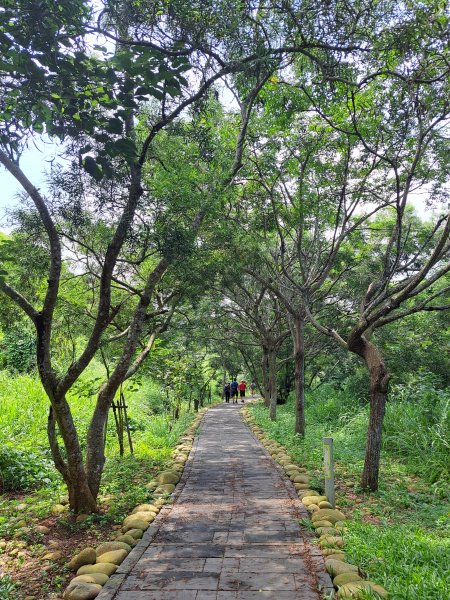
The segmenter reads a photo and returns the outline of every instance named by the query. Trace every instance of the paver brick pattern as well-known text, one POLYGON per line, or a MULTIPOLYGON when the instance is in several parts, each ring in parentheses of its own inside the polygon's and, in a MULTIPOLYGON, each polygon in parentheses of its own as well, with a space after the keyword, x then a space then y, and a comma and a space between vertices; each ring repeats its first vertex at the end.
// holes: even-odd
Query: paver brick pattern
POLYGON ((319 600, 318 575, 323 566, 318 552, 311 547, 307 533, 299 525, 298 520, 306 515, 291 485, 244 423, 236 405, 224 404, 208 411, 203 418, 196 447, 191 455, 185 486, 138 561, 123 582, 116 596, 115 600, 319 600))

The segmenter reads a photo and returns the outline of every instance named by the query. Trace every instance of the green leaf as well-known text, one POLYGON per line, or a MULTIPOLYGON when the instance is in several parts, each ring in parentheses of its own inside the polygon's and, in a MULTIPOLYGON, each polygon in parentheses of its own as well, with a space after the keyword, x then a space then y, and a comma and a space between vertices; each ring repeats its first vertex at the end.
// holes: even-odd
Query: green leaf
POLYGON ((136 89, 136 95, 150 95, 151 93, 150 89, 149 88, 144 86, 141 86, 136 89))
POLYGON ((114 146, 117 151, 121 154, 128 158, 133 158, 137 155, 137 150, 134 141, 128 138, 122 138, 114 142, 114 146))
POLYGON ((103 174, 95 159, 89 155, 84 158, 83 162, 83 166, 86 172, 90 174, 96 181, 101 181, 103 174))
POLYGON ((110 119, 109 119, 106 126, 106 130, 110 133, 119 134, 121 134, 123 130, 123 123, 121 119, 116 118, 112 118, 110 119))
POLYGON ((172 97, 175 97, 181 94, 180 90, 176 87, 172 85, 166 85, 164 89, 166 90, 164 91, 172 97))

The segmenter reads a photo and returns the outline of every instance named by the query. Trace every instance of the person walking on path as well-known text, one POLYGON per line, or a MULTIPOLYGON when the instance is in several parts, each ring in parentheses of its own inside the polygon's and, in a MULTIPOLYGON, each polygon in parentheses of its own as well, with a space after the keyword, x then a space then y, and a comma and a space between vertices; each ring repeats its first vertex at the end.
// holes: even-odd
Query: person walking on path
POLYGON ((237 397, 238 399, 238 384, 236 378, 234 378, 230 385, 231 391, 231 396, 234 404, 238 402, 237 397))
POLYGON ((245 398, 246 382, 243 380, 242 379, 238 386, 241 400, 242 404, 243 403, 245 402, 245 398))
POLYGON ((250 387, 251 387, 251 392, 252 398, 255 394, 256 386, 256 382, 253 380, 250 387))
POLYGON ((230 384, 228 381, 224 386, 223 392, 224 391, 225 402, 228 403, 229 403, 230 397, 230 384))

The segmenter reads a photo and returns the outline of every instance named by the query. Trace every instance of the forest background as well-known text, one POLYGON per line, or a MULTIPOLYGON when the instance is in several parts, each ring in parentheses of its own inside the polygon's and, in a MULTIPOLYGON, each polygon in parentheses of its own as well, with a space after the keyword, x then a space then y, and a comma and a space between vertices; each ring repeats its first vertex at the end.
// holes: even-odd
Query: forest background
POLYGON ((4 597, 56 595, 66 579, 58 565, 42 561, 50 539, 35 528, 46 522, 66 555, 89 536, 100 537, 134 505, 150 497, 143 484, 162 465, 198 407, 220 400, 224 380, 236 375, 257 381, 262 403, 251 408, 262 426, 314 471, 320 488, 321 439, 329 435, 335 438, 339 504, 358 503, 348 534, 352 557, 397 598, 445 599, 448 540, 449 363, 450 237, 448 170, 449 94, 448 9, 445 3, 344 2, 302 3, 180 2, 108 2, 102 7, 78 0, 55 3, 11 0, 0 13, 1 77, 0 162, 22 187, 19 201, 10 206, 0 244, 1 408, 1 591, 4 597), (46 186, 38 188, 20 158, 41 137, 54 143, 59 155, 48 171, 46 186))

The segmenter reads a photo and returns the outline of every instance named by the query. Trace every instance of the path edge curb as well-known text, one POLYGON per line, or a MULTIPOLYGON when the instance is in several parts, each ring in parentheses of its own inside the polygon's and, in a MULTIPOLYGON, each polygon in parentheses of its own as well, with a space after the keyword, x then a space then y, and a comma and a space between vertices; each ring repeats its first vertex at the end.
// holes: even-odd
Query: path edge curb
MULTIPOLYGON (((308 561, 311 565, 317 578, 318 591, 325 598, 333 598, 335 595, 335 589, 331 578, 325 567, 325 560, 318 546, 316 549, 310 542, 307 549, 308 557, 308 561)), ((282 466, 277 463, 265 446, 252 430, 246 418, 242 413, 242 407, 240 407, 239 414, 243 422, 248 429, 253 438, 262 446, 264 452, 283 477, 285 484, 289 491, 299 510, 300 514, 305 513, 305 518, 309 519, 309 515, 298 497, 297 492, 292 482, 287 476, 282 466)), ((305 536, 309 539, 315 539, 315 536, 309 535, 307 531, 305 536)))
POLYGON ((115 572, 106 583, 96 598, 96 600, 113 600, 126 578, 130 573, 154 539, 162 525, 169 516, 182 491, 185 486, 190 474, 195 453, 198 445, 199 435, 198 431, 200 428, 205 415, 212 407, 210 407, 203 413, 198 425, 194 440, 180 480, 177 484, 175 490, 172 494, 172 500, 171 504, 163 506, 153 522, 145 531, 143 537, 131 551, 115 572))

